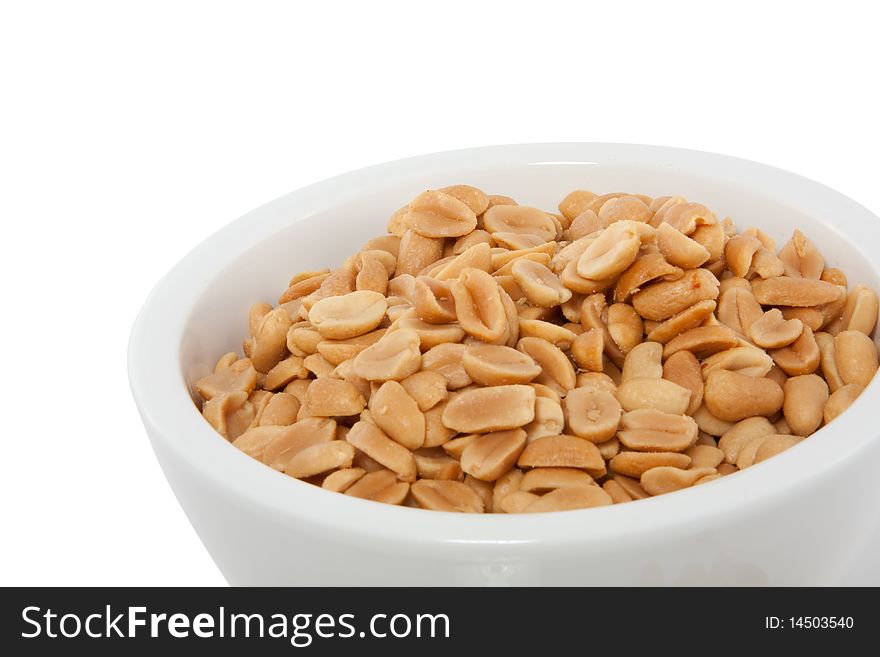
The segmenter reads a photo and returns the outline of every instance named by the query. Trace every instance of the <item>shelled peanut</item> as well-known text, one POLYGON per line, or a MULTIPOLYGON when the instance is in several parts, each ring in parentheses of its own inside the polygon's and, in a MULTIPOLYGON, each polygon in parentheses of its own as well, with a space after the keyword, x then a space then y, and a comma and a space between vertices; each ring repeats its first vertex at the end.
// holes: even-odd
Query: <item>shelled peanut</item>
POLYGON ((871 381, 879 366, 873 335, 878 316, 878 294, 864 285, 849 286, 844 272, 827 266, 820 252, 798 229, 778 251, 773 239, 757 227, 738 233, 730 219, 719 220, 707 207, 681 198, 572 191, 552 214, 463 184, 422 193, 390 217, 387 234, 370 240, 338 268, 295 274, 276 305, 258 302, 251 308, 243 358, 233 352, 220 357, 214 372, 195 383, 205 419, 238 449, 272 468, 329 490, 366 499, 444 511, 513 513, 565 510, 627 502, 714 481, 787 450, 844 412, 871 381))

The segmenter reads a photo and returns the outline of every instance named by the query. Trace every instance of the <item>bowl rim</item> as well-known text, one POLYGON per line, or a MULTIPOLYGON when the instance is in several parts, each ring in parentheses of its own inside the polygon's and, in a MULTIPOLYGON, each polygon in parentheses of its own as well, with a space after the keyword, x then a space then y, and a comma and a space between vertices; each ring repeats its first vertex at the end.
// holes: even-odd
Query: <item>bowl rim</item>
MULTIPOLYGON (((153 287, 134 323, 128 345, 129 385, 151 441, 187 464, 190 472, 221 486, 244 503, 284 521, 334 530, 367 541, 395 541, 397 545, 430 544, 454 550, 483 551, 505 544, 522 551, 584 542, 599 543, 654 534, 680 536, 682 532, 710 528, 722 520, 793 496, 803 487, 816 485, 842 463, 858 457, 878 435, 871 422, 880 389, 875 381, 835 424, 777 457, 708 485, 643 500, 635 504, 530 515, 441 513, 375 503, 329 492, 279 473, 248 457, 227 443, 205 422, 191 400, 180 364, 180 349, 189 315, 211 280, 233 258, 281 230, 329 206, 344 202, 395 176, 411 175, 412 170, 446 172, 457 165, 476 167, 564 164, 665 165, 706 178, 731 180, 795 206, 816 217, 834 217, 834 223, 818 219, 842 235, 859 235, 859 246, 880 244, 880 221, 870 210, 831 188, 792 172, 744 159, 695 150, 637 144, 565 142, 499 145, 439 152, 391 161, 338 175, 293 191, 248 213, 216 231, 186 255, 153 287)), ((879 278, 877 264, 864 257, 879 278)))

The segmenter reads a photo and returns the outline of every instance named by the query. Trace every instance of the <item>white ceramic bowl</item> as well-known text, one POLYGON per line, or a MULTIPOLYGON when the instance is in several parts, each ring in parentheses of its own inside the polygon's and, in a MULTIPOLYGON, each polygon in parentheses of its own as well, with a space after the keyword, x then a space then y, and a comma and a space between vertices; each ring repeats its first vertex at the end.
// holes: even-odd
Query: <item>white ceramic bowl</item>
POLYGON ((189 385, 208 371, 220 353, 240 349, 249 306, 254 300, 274 300, 291 273, 338 264, 370 237, 384 232, 386 219, 398 207, 424 189, 465 182, 495 193, 511 195, 522 203, 552 209, 572 189, 683 195, 733 219, 740 228, 758 225, 782 243, 797 226, 816 242, 831 266, 842 267, 851 282, 880 287, 876 255, 880 250, 880 221, 865 208, 827 187, 776 168, 714 154, 651 146, 569 143, 501 146, 441 153, 392 162, 345 174, 289 194, 238 219, 197 246, 154 288, 133 328, 128 356, 131 387, 157 457, 185 512, 228 581, 235 585, 525 585, 880 584, 877 550, 880 545, 880 482, 875 465, 880 459, 877 419, 880 390, 876 382, 833 424, 778 457, 708 485, 626 505, 549 514, 472 516, 389 506, 330 493, 274 471, 235 450, 202 419, 191 399, 189 385))

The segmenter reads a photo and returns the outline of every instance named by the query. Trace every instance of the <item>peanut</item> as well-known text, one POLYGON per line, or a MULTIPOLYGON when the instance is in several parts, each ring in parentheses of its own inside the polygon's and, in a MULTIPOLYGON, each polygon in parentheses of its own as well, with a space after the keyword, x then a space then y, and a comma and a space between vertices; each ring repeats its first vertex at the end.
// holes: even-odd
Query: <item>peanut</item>
POLYGON ((478 479, 485 481, 494 481, 509 470, 516 463, 526 444, 526 432, 521 429, 515 429, 485 434, 477 438, 463 450, 461 457, 461 469, 466 473, 478 479))
POLYGON ((552 271, 542 264, 522 259, 518 259, 513 263, 511 271, 513 277, 520 286, 529 302, 535 305, 548 308, 558 306, 571 298, 572 292, 563 286, 559 279, 552 271))
POLYGON ((442 511, 470 513, 482 513, 484 509, 483 501, 472 488, 465 484, 457 481, 421 479, 413 484, 410 489, 413 497, 422 508, 442 511))
POLYGON ((763 348, 779 348, 789 345, 799 338, 803 331, 803 322, 799 319, 785 319, 779 309, 774 308, 766 312, 749 327, 749 334, 756 345, 763 348))
POLYGON ((664 451, 681 452, 693 444, 697 438, 698 427, 694 419, 688 416, 667 413, 654 409, 639 409, 624 413, 621 418, 618 438, 622 444, 632 450, 660 452, 664 451))
POLYGON ((784 394, 782 389, 776 382, 766 378, 751 377, 735 372, 719 369, 711 372, 706 379, 704 394, 704 402, 708 410, 716 417, 724 421, 735 422, 754 415, 771 416, 782 408, 784 394))
POLYGON ((698 468, 687 470, 666 466, 660 466, 646 471, 641 475, 640 482, 645 491, 652 495, 658 495, 678 491, 692 486, 703 477, 716 473, 715 468, 698 468))
POLYGON ((599 388, 588 388, 584 387, 571 390, 563 401, 564 415, 568 426, 572 433, 593 443, 602 443, 613 437, 618 428, 621 412, 621 405, 610 392, 599 388))
POLYGON ((718 298, 718 282, 714 275, 704 269, 696 269, 685 272, 682 277, 675 280, 656 282, 643 288, 633 295, 632 301, 635 309, 642 317, 657 321, 663 321, 701 301, 718 298))
POLYGON ((354 424, 346 437, 348 443, 393 472, 403 481, 411 482, 415 481, 417 470, 413 455, 408 449, 391 439, 377 426, 369 422, 361 420, 354 424))
POLYGON ((570 360, 559 348, 547 341, 540 338, 530 337, 524 337, 517 342, 516 349, 532 358, 541 367, 541 372, 534 380, 539 383, 547 385, 558 393, 562 394, 575 387, 576 381, 576 374, 570 360))
POLYGON ((359 353, 354 360, 354 373, 363 378, 370 381, 402 380, 416 372, 422 364, 422 358, 420 350, 420 336, 413 330, 399 329, 393 332, 387 333, 377 342, 359 353))
POLYGON ((559 488, 595 486, 597 485, 591 476, 584 471, 572 468, 535 468, 524 473, 519 489, 540 495, 559 488))
MULTIPOLYGON (((451 194, 440 191, 425 191, 410 202, 406 216, 407 226, 424 237, 434 238, 457 237, 467 234, 476 228, 477 222, 475 211, 464 202, 451 194)), ((488 205, 488 199, 481 205, 488 205)))
POLYGON ((556 225, 548 214, 536 208, 525 206, 497 205, 488 209, 483 215, 484 228, 490 233, 503 232, 521 233, 535 235, 547 242, 556 238, 557 231, 556 225))
POLYGON ((649 452, 627 451, 618 454, 611 459, 610 466, 614 473, 636 478, 640 478, 643 473, 656 467, 665 466, 674 467, 683 469, 688 467, 691 463, 691 458, 688 454, 675 452, 649 452))
POLYGON ((817 430, 822 422, 824 409, 829 396, 828 386, 822 378, 814 374, 790 377, 785 383, 783 411, 786 422, 794 433, 801 436, 806 436, 817 430))
POLYGON ((632 411, 638 409, 654 409, 672 414, 683 414, 689 406, 691 394, 689 390, 669 380, 661 378, 632 378, 623 381, 617 390, 616 395, 621 407, 626 411, 632 411))
POLYGON ((848 408, 863 391, 864 387, 857 384, 847 384, 837 389, 831 394, 826 402, 823 413, 823 417, 826 424, 831 422, 848 408))
POLYGON ((518 428, 530 423, 534 418, 535 392, 533 388, 523 385, 503 385, 465 391, 447 404, 442 416, 443 425, 453 430, 466 433, 496 431, 518 428))
POLYGON ((610 505, 613 503, 610 495, 602 489, 596 486, 586 487, 577 486, 556 489, 542 496, 524 509, 524 512, 531 513, 572 510, 610 505))
POLYGON ((294 455, 287 464, 284 473, 297 478, 305 478, 335 469, 350 467, 354 454, 354 447, 343 441, 329 441, 315 444, 302 450, 294 455))
POLYGON ((425 433, 425 419, 417 403, 407 392, 401 384, 395 381, 385 381, 369 399, 369 408, 372 419, 388 436, 410 450, 417 449, 424 443, 425 433))
POLYGON ((594 472, 605 473, 605 463, 600 454, 598 449, 592 442, 576 437, 564 435, 542 437, 527 444, 520 455, 517 464, 521 467, 563 467, 583 469, 590 473, 594 472))
POLYGON ((461 362, 468 375, 476 382, 485 386, 503 385, 529 382, 542 373, 542 368, 527 354, 505 346, 481 344, 467 347, 463 354, 461 362))
POLYGON ((878 355, 877 350, 872 340, 862 332, 854 330, 848 330, 840 332, 835 338, 835 356, 837 368, 844 383, 867 386, 878 370, 878 355))

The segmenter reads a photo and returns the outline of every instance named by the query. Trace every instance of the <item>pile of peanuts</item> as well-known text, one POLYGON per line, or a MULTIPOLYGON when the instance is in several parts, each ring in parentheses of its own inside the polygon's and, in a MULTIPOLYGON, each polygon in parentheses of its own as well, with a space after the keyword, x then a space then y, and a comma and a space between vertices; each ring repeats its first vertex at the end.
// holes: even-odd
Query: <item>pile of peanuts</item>
POLYGON ((205 419, 238 449, 276 470, 344 495, 433 510, 506 513, 556 511, 628 502, 709 482, 760 462, 791 447, 842 413, 868 385, 878 368, 878 353, 871 336, 878 318, 878 294, 861 284, 849 289, 845 273, 827 266, 814 244, 798 231, 777 251, 773 238, 755 227, 738 233, 730 219, 719 220, 707 207, 682 198, 573 191, 552 214, 463 184, 422 193, 390 217, 387 235, 372 239, 338 268, 295 274, 276 305, 258 302, 250 311, 250 337, 243 343, 244 359, 232 352, 221 357, 213 373, 195 383, 205 419))

